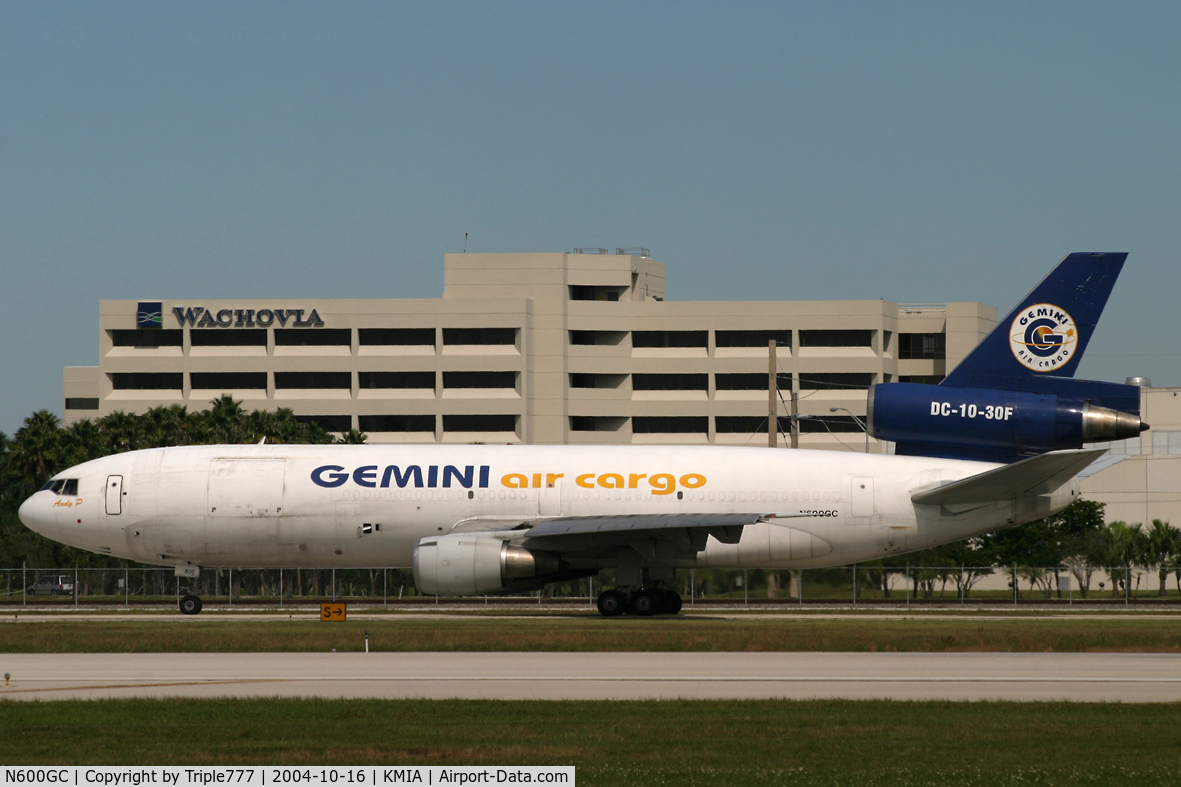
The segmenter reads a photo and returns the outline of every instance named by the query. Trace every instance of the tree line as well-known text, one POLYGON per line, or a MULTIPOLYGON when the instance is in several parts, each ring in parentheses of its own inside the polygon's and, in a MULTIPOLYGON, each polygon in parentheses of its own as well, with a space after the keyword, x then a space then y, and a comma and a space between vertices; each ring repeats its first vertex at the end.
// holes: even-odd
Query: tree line
MULTIPOLYGON (((1173 576, 1181 594, 1181 530, 1157 518, 1148 526, 1120 521, 1105 522, 1104 503, 1079 498, 1063 511, 1042 520, 907 555, 906 564, 918 579, 916 589, 922 596, 931 597, 937 583, 951 582, 966 594, 981 579, 997 570, 1016 570, 1017 581, 1027 580, 1031 590, 1040 589, 1048 596, 1057 591, 1058 569, 1064 569, 1073 576, 1083 597, 1088 597, 1095 573, 1100 569, 1109 576, 1111 595, 1121 595, 1126 584, 1132 581, 1132 567, 1155 569, 1158 573, 1158 596, 1166 595, 1168 579, 1173 576), (960 572, 946 571, 957 566, 965 568, 960 572)), ((898 566, 898 561, 879 561, 883 567, 898 566)))
MULTIPOLYGON (((0 432, 0 569, 27 565, 39 567, 123 567, 124 561, 79 550, 48 540, 22 527, 16 513, 20 504, 58 471, 95 458, 137 449, 185 445, 270 443, 328 444, 335 438, 317 424, 299 421, 290 409, 248 411, 226 394, 212 401, 209 410, 191 412, 183 405, 153 408, 142 414, 115 412, 101 418, 80 420, 65 428, 57 416, 44 410, 31 414, 11 438, 0 432)), ((1018 568, 1031 585, 1050 589, 1058 574, 1040 570, 1061 566, 1073 573, 1084 596, 1088 591, 1096 568, 1107 568, 1115 592, 1116 583, 1130 581, 1132 566, 1155 568, 1159 573, 1159 595, 1164 595, 1170 573, 1175 577, 1181 592, 1181 530, 1157 519, 1147 526, 1116 521, 1106 524, 1103 503, 1079 499, 1064 511, 1043 520, 908 555, 864 565, 865 569, 881 568, 883 576, 905 564, 916 572, 918 591, 932 594, 937 581, 964 583, 965 592, 995 567, 1018 568), (953 577, 944 569, 957 566, 971 567, 953 577)), ((365 443, 366 436, 354 429, 335 441, 347 443, 365 443)))

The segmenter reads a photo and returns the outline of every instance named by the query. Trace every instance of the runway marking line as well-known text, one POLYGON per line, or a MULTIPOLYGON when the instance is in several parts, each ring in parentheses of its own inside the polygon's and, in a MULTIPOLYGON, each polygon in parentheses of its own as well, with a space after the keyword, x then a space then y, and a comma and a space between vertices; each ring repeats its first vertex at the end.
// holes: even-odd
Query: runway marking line
MULTIPOLYGON (((0 689, 0 697, 12 694, 113 689, 140 688, 173 687, 180 686, 232 685, 277 682, 273 679, 211 680, 205 681, 170 682, 162 683, 130 683, 106 685, 64 686, 45 688, 16 688, 0 689)), ((31 678, 28 682, 56 680, 58 679, 31 678)))

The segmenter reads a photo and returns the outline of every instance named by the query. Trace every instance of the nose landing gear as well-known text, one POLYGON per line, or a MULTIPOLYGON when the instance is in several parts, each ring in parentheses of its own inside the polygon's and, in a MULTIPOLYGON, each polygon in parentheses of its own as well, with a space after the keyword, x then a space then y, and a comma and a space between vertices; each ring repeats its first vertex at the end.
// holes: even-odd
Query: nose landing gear
POLYGON ((201 599, 197 596, 193 595, 186 595, 179 601, 179 609, 182 614, 189 615, 196 615, 200 613, 203 607, 201 599))

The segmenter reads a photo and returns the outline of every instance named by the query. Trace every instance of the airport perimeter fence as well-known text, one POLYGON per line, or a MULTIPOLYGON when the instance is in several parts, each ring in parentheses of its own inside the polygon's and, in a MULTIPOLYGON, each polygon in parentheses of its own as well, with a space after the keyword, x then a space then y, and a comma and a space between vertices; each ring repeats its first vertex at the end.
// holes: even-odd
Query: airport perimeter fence
MULTIPOLYGON (((672 585, 689 605, 841 605, 924 606, 1029 604, 1076 605, 1181 604, 1181 567, 1098 567, 1082 566, 1038 567, 908 566, 886 567, 873 565, 789 570, 678 570, 672 585)), ((543 591, 516 595, 458 599, 423 596, 416 591, 411 570, 387 568, 251 568, 203 570, 198 578, 179 578, 171 567, 132 566, 104 568, 0 568, 0 606, 119 606, 176 604, 183 595, 196 594, 208 605, 293 606, 341 600, 375 606, 452 603, 593 605, 598 592, 614 585, 611 569, 597 577, 549 585, 543 591)))

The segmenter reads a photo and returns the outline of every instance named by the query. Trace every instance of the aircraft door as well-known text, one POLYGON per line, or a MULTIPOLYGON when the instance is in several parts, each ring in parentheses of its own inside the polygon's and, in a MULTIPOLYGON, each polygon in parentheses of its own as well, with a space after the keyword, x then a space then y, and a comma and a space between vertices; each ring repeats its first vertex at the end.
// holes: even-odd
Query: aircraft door
POLYGON ((855 518, 868 518, 874 516, 874 479, 870 477, 853 477, 851 485, 851 516, 855 518))
POLYGON ((122 506, 121 501, 123 494, 122 488, 123 486, 123 475, 112 475, 107 477, 105 500, 105 510, 108 515, 120 515, 122 506))
POLYGON ((547 482, 545 486, 539 490, 538 509, 540 516, 560 516, 562 512, 562 478, 558 477, 551 482, 547 482))

